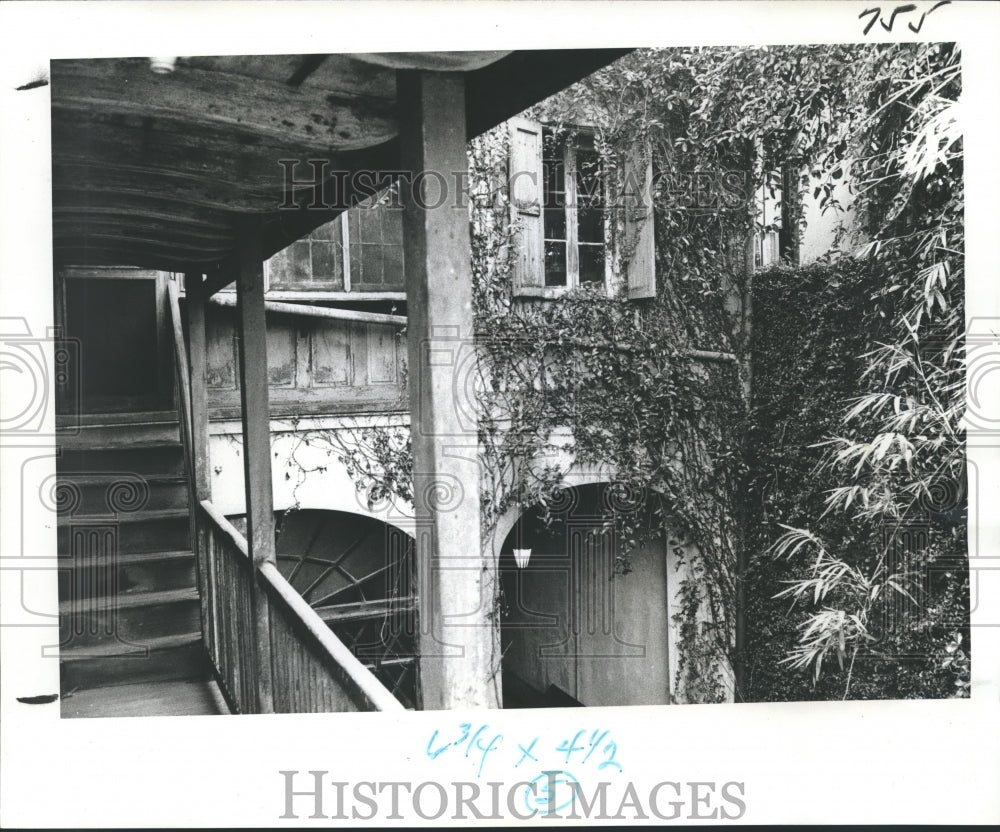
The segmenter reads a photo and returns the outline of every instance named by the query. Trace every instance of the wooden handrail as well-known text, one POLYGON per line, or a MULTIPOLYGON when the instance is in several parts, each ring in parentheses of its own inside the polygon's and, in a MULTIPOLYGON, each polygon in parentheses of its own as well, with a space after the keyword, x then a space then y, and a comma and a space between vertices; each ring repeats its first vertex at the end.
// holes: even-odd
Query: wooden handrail
POLYGON ((170 280, 167 288, 174 345, 174 354, 178 379, 180 398, 180 409, 179 420, 183 420, 182 430, 186 430, 185 444, 186 450, 190 453, 192 449, 190 441, 191 433, 191 396, 186 345, 180 313, 178 288, 176 281, 170 280))
MULTIPOLYGON (((341 320, 353 322, 381 324, 399 326, 407 326, 407 316, 318 306, 302 304, 272 301, 265 301, 264 306, 266 312, 341 320)), ((207 300, 214 305, 233 307, 237 306, 237 298, 225 295, 213 295, 207 300)))
POLYGON ((200 502, 200 507, 219 532, 224 535, 235 548, 245 557, 249 560, 249 549, 246 539, 214 505, 211 501, 204 500, 200 502))

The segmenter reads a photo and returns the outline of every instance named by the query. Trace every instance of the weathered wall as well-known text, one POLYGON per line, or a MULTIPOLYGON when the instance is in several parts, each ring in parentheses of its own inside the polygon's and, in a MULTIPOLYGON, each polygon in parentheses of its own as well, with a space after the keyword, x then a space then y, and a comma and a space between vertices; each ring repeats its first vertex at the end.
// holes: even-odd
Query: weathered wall
MULTIPOLYGON (((399 335, 399 327, 269 313, 267 337, 271 409, 276 414, 357 412, 367 410, 405 410, 406 404, 403 371, 405 345, 399 335)), ((239 346, 235 327, 236 309, 210 305, 207 317, 207 338, 209 402, 214 416, 239 417, 238 355, 239 346)))
MULTIPOLYGON (((275 511, 282 511, 293 507, 342 511, 374 517, 408 531, 412 531, 412 506, 402 501, 368 506, 365 494, 357 490, 345 466, 339 461, 337 445, 327 434, 335 430, 349 442, 352 433, 371 425, 408 425, 406 415, 370 417, 305 418, 294 423, 284 420, 272 420, 272 480, 275 511)), ((212 422, 210 440, 212 501, 226 515, 245 514, 241 424, 232 422, 212 422)))

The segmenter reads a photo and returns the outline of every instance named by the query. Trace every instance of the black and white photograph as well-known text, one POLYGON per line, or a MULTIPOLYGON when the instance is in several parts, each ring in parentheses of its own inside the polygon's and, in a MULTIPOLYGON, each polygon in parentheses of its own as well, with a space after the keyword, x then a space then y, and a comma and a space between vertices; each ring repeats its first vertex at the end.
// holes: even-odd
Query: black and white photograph
POLYGON ((420 3, 16 3, 3 10, 11 33, 67 15, 51 45, 11 47, 4 68, 0 451, 3 455, 3 824, 87 826, 601 822, 997 822, 1000 766, 1000 562, 996 517, 1000 367, 994 93, 1000 9, 968 3, 420 3), (47 749, 80 814, 26 799, 47 749), (951 798, 936 785, 973 757, 975 771, 951 798), (601 13, 606 38, 579 33, 601 13))

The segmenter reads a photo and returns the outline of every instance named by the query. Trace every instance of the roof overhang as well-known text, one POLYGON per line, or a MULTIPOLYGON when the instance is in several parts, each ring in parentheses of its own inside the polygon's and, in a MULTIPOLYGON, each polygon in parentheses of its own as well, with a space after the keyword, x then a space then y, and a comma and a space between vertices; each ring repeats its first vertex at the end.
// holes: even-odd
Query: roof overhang
POLYGON ((52 61, 53 246, 57 264, 94 265, 131 265, 175 271, 211 271, 233 255, 237 228, 248 216, 258 221, 265 256, 272 255, 370 193, 371 181, 400 170, 396 112, 396 74, 400 69, 457 72, 465 76, 467 137, 473 137, 615 60, 629 49, 196 57, 178 58, 171 73, 153 73, 149 57, 52 61), (300 162, 293 174, 308 184, 289 193, 290 162, 300 162), (322 186, 313 185, 311 159, 326 176, 322 186))

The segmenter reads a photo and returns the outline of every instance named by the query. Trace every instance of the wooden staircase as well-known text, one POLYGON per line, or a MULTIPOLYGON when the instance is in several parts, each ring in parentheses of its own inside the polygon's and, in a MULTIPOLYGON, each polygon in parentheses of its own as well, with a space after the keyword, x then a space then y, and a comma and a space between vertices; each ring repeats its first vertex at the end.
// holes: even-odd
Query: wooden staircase
POLYGON ((208 675, 201 640, 200 607, 190 535, 187 485, 184 474, 184 456, 174 413, 173 419, 121 425, 100 425, 81 428, 75 435, 60 435, 57 466, 58 550, 62 566, 59 576, 62 716, 152 715, 174 713, 220 713, 219 699, 206 690, 208 675))

